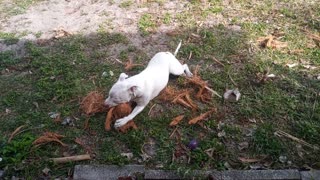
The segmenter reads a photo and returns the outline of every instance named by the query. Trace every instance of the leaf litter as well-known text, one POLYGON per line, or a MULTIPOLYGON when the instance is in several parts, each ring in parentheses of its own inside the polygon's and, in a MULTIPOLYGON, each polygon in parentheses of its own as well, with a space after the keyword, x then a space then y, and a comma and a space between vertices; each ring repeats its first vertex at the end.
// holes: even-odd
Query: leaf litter
POLYGON ((289 45, 285 42, 282 42, 276 39, 279 39, 275 36, 273 35, 269 35, 265 37, 261 37, 257 39, 259 40, 257 40, 260 46, 260 47, 265 48, 280 49, 285 48, 289 45))
POLYGON ((126 71, 130 71, 132 69, 137 66, 143 66, 143 64, 134 64, 132 60, 133 59, 128 58, 130 59, 123 65, 125 65, 125 69, 126 71))

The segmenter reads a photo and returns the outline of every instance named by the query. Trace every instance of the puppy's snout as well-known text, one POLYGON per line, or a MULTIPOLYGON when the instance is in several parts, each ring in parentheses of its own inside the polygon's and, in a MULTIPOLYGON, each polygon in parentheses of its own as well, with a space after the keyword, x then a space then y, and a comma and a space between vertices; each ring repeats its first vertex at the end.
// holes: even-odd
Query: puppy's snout
POLYGON ((103 104, 105 106, 103 107, 110 108, 110 106, 111 105, 107 104, 106 100, 103 104))
POLYGON ((110 106, 104 103, 104 107, 108 109, 110 108, 110 106))

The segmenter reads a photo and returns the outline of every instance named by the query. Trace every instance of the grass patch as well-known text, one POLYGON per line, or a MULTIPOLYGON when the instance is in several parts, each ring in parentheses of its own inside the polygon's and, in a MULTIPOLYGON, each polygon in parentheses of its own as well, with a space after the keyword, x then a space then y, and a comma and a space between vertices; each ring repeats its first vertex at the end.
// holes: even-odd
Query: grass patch
POLYGON ((16 44, 19 40, 18 36, 17 38, 16 35, 14 33, 10 33, 0 32, 0 40, 2 40, 4 44, 9 45, 16 44))
POLYGON ((132 4, 133 6, 133 2, 129 0, 127 1, 122 2, 119 6, 121 8, 129 8, 132 4))
POLYGON ((280 154, 284 152, 285 145, 284 147, 282 143, 274 134, 275 130, 272 126, 271 124, 263 124, 257 128, 253 136, 254 146, 254 151, 263 154, 267 154, 276 159, 278 158, 280 154))
POLYGON ((148 35, 154 31, 156 27, 156 23, 153 16, 150 14, 143 14, 140 18, 138 23, 138 27, 142 34, 143 35, 145 36, 148 35))
POLYGON ((14 0, 9 2, 6 2, 6 3, 2 1, 0 3, 1 7, 0 10, 0 17, 8 17, 16 15, 25 13, 28 8, 36 3, 43 1, 44 0, 14 0))
MULTIPOLYGON (((293 9, 284 6, 287 2, 276 3, 263 1, 253 2, 244 0, 235 2, 222 9, 221 1, 202 2, 198 1, 186 2, 185 7, 179 14, 166 13, 159 21, 167 25, 177 21, 179 26, 176 35, 168 37, 168 42, 177 42, 181 39, 183 44, 176 58, 189 64, 192 70, 196 64, 200 66, 199 75, 209 83, 210 87, 222 95, 226 89, 238 88, 241 94, 240 101, 233 103, 214 97, 209 104, 198 103, 200 110, 193 112, 178 105, 154 99, 136 119, 139 130, 121 134, 115 131, 105 132, 104 127, 105 114, 98 114, 89 118, 89 129, 83 128, 87 118, 79 112, 79 102, 89 91, 98 90, 105 94, 118 77, 124 68, 112 59, 116 58, 124 62, 130 58, 136 63, 146 64, 150 58, 144 47, 135 47, 123 33, 108 33, 101 27, 98 32, 87 36, 75 35, 39 44, 30 42, 25 46, 26 56, 18 57, 14 51, 5 51, 0 53, 0 120, 1 124, 0 156, 3 160, 0 168, 7 168, 7 177, 15 176, 33 179, 42 175, 41 170, 45 167, 50 168, 51 178, 66 177, 75 164, 87 163, 98 164, 114 164, 121 165, 139 163, 151 168, 160 167, 177 170, 181 174, 188 178, 192 169, 210 169, 225 170, 230 168, 237 169, 249 169, 248 163, 240 162, 239 157, 251 158, 266 156, 266 162, 261 162, 263 168, 273 169, 292 167, 278 161, 279 156, 287 156, 293 167, 301 167, 305 164, 313 168, 320 162, 320 154, 305 147, 301 147, 291 140, 275 136, 274 131, 281 130, 314 145, 320 146, 318 139, 320 129, 319 88, 318 72, 320 55, 319 49, 315 43, 300 30, 307 21, 303 22, 301 13, 292 15, 293 9), (64 148, 56 144, 47 144, 34 149, 30 143, 42 133, 47 131, 58 132, 66 137, 61 140, 69 146, 64 148), (63 165, 55 165, 47 161, 48 158, 82 154, 90 150, 95 154, 95 158, 89 162, 70 163, 63 165), (263 48, 258 45, 257 38, 281 32, 280 41, 287 42, 289 46, 281 49, 263 48), (216 107, 218 112, 203 122, 203 125, 188 125, 188 119, 205 112, 210 107, 216 107), (68 116, 74 120, 75 126, 64 126, 49 117, 49 112, 60 112, 62 120, 68 116), (178 135, 171 135, 176 129, 168 126, 171 120, 180 114, 184 114, 185 118, 177 127, 178 135), (152 141, 154 156, 149 159, 142 159, 142 149, 152 141), (228 20, 209 26, 200 26, 202 21, 223 16, 228 20), (22 124, 27 128, 9 143, 7 141, 11 133, 22 124), (200 143, 195 150, 183 150, 193 138, 200 143), (88 143, 89 150, 75 142, 76 137, 88 143), (276 76, 262 82, 261 78, 267 72, 276 76), (130 152, 134 155, 130 160, 120 154, 130 152), (230 28, 230 22, 241 28, 236 31, 230 28), (160 110, 154 115, 148 115, 151 108, 160 110), (287 63, 298 63, 297 67, 289 68, 287 63), (283 13, 285 17, 271 16, 271 11, 276 15, 283 13), (120 50, 113 54, 111 50, 121 46, 120 50), (313 66, 317 69, 304 67, 307 65, 313 66), (244 142, 248 147, 239 147, 244 142), (109 75, 110 70, 115 76, 109 75), (241 17, 247 17, 245 22, 241 17), (108 75, 102 76, 105 71, 108 75)), ((154 32, 158 25, 154 14, 143 14, 137 24, 141 33, 147 35, 154 32)), ((195 88, 184 84, 182 77, 175 80, 170 80, 170 84, 179 88, 195 88)), ((9 39, 17 37, 10 33, 1 33, 1 39, 9 39)), ((144 67, 138 67, 127 73, 131 75, 141 71, 144 67)), ((315 33, 316 26, 308 26, 310 32, 315 33)), ((127 1, 122 4, 126 9, 132 7, 126 5, 127 1)), ((316 13, 314 9, 309 7, 312 15, 316 13)))

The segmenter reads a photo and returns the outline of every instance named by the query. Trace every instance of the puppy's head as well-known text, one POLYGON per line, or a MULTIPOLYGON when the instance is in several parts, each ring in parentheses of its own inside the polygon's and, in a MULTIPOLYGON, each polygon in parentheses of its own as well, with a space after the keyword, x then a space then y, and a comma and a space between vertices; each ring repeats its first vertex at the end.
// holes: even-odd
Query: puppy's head
POLYGON ((117 82, 113 85, 109 92, 109 94, 108 98, 104 101, 105 106, 109 107, 113 107, 118 105, 119 104, 126 103, 130 101, 135 96, 137 88, 136 86, 130 86, 125 80, 128 76, 124 73, 122 73, 119 78, 117 82))

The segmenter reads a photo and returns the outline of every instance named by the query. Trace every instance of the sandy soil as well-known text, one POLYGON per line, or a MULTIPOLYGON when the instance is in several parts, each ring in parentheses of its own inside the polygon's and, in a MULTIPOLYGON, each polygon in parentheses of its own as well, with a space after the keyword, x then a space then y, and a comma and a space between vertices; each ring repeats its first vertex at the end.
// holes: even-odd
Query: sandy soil
POLYGON ((25 13, 10 17, 3 21, 0 30, 4 32, 19 34, 24 34, 21 38, 21 42, 20 43, 8 46, 2 43, 0 45, 0 51, 13 49, 17 49, 22 45, 25 40, 48 39, 52 38, 55 34, 55 30, 59 29, 63 29, 74 34, 79 33, 85 35, 97 32, 98 28, 103 28, 105 31, 113 33, 123 33, 130 39, 133 45, 145 48, 146 52, 152 54, 160 50, 167 50, 166 33, 178 27, 178 23, 173 21, 170 25, 165 25, 163 24, 158 27, 156 32, 146 38, 140 35, 138 28, 138 20, 144 13, 159 14, 169 13, 170 14, 177 14, 186 8, 184 2, 176 1, 169 1, 163 4, 159 5, 159 3, 142 3, 137 1, 128 8, 120 7, 122 1, 116 0, 118 1, 90 0, 79 0, 75 1, 71 0, 49 0, 37 3, 28 8, 25 13), (156 43, 149 44, 144 41, 151 41, 156 43))

